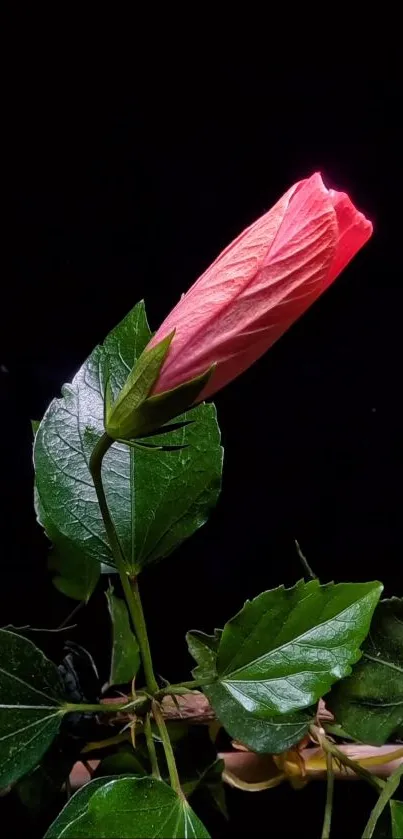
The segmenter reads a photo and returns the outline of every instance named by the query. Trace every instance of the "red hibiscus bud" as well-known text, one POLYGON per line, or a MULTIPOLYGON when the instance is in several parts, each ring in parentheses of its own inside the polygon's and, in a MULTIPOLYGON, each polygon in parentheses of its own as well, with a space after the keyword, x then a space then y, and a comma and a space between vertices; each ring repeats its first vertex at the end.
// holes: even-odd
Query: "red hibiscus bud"
POLYGON ((372 224, 356 209, 347 195, 326 188, 319 173, 299 182, 289 189, 271 210, 261 217, 228 246, 182 298, 168 316, 150 342, 149 350, 175 331, 173 338, 152 390, 153 395, 161 394, 191 380, 215 366, 206 384, 194 401, 200 401, 216 392, 254 363, 308 308, 333 281, 369 238, 372 232, 372 224))

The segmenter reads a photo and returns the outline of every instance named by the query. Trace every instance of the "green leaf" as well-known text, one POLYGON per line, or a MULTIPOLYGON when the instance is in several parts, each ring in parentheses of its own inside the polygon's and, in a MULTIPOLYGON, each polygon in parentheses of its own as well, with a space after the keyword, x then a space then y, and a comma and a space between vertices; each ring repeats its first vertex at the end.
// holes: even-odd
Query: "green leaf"
MULTIPOLYGON (((229 695, 223 694, 219 687, 214 683, 203 689, 218 717, 230 736, 241 742, 250 749, 258 753, 280 753, 290 748, 304 737, 315 717, 316 707, 303 712, 261 719, 256 715, 246 711, 229 695)), ((189 649, 192 655, 199 664, 193 671, 194 678, 211 678, 213 683, 217 677, 216 668, 216 657, 222 630, 215 630, 215 636, 209 636, 197 631, 188 632, 186 637, 189 649)))
POLYGON ((302 580, 289 590, 282 587, 261 594, 252 601, 247 601, 241 611, 225 625, 217 653, 217 674, 221 691, 235 700, 241 707, 264 718, 308 707, 327 692, 333 682, 351 672, 351 665, 360 658, 360 646, 368 631, 372 614, 382 590, 381 583, 320 585, 317 579, 306 583, 302 580))
POLYGON ((131 777, 108 778, 94 780, 73 797, 49 829, 45 839, 55 839, 62 836, 66 839, 82 837, 108 837, 108 839, 136 839, 136 837, 164 837, 168 839, 187 836, 203 839, 210 836, 185 799, 180 799, 166 783, 149 778, 131 777))
MULTIPOLYGON (((50 525, 90 558, 112 564, 111 555, 89 468, 89 460, 94 446, 104 432, 104 390, 107 375, 113 396, 118 394, 135 362, 148 342, 150 336, 143 303, 139 303, 106 339, 103 346, 96 347, 74 378, 72 384, 64 385, 61 399, 54 399, 47 410, 35 437, 34 456, 37 489, 40 501, 41 520, 48 531, 50 525)), ((130 473, 128 453, 124 451, 125 475, 118 474, 122 453, 117 445, 105 458, 105 481, 107 496, 113 512, 119 504, 119 494, 130 473)), ((129 527, 130 515, 126 507, 122 512, 129 527)))
POLYGON ((111 619, 113 632, 112 645, 111 667, 109 681, 109 685, 125 684, 132 681, 138 671, 140 664, 140 656, 138 642, 130 627, 129 617, 125 601, 117 597, 113 593, 113 588, 109 588, 105 594, 108 602, 108 607, 111 619))
POLYGON ((210 638, 199 633, 189 633, 187 637, 190 650, 200 665, 194 673, 196 678, 211 678, 211 684, 203 688, 219 719, 230 734, 258 752, 282 751, 303 737, 315 712, 309 707, 328 691, 333 681, 352 671, 350 666, 360 658, 359 647, 368 632, 371 616, 382 589, 379 583, 324 585, 314 580, 307 583, 301 581, 291 589, 280 588, 266 592, 247 602, 239 613, 227 623, 220 637, 210 638))
POLYGON ((261 718, 257 714, 245 710, 231 696, 225 696, 218 686, 214 685, 203 689, 207 696, 219 719, 230 736, 257 753, 279 753, 284 752, 303 739, 307 733, 310 725, 314 722, 316 709, 315 707, 291 714, 285 714, 261 718))
MULTIPOLYGON (((219 494, 222 465, 222 452, 214 405, 201 405, 178 418, 178 422, 192 422, 169 433, 148 439, 158 445, 179 445, 187 447, 177 452, 150 451, 115 443, 105 456, 103 474, 106 496, 130 572, 137 573, 148 563, 167 555, 204 523, 219 494)), ((47 529, 49 522, 82 553, 109 566, 113 565, 111 554, 88 466, 91 453, 104 430, 104 391, 107 378, 112 398, 117 397, 136 361, 151 337, 145 315, 144 304, 140 302, 107 337, 102 347, 97 347, 69 385, 64 385, 62 398, 53 400, 42 421, 35 438, 34 455, 37 487, 41 504, 46 512, 44 524, 47 529)))
POLYGON ((363 656, 353 669, 352 675, 335 686, 326 701, 337 721, 354 739, 375 745, 381 745, 391 739, 398 737, 403 738, 403 599, 394 598, 382 600, 377 606, 371 625, 370 632, 363 646, 363 656))
POLYGON ((191 672, 195 679, 203 679, 210 678, 213 682, 217 677, 216 660, 223 629, 215 629, 214 636, 210 636, 202 632, 196 630, 190 631, 186 634, 186 639, 189 651, 199 665, 191 672))
POLYGON ((392 800, 388 803, 390 803, 391 818, 392 832, 392 839, 402 839, 403 835, 403 802, 392 800))
POLYGON ((61 706, 63 699, 63 686, 57 669, 32 642, 21 636, 5 630, 0 631, 0 788, 14 782, 34 767, 55 738, 64 712, 61 706))

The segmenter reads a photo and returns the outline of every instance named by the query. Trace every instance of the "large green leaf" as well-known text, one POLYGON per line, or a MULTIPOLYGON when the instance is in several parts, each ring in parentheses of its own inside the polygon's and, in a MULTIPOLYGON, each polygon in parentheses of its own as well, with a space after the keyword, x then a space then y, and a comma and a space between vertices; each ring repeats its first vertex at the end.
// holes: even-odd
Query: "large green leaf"
POLYGON ((392 800, 390 802, 391 821, 392 831, 392 839, 402 839, 403 835, 403 802, 392 800))
POLYGON ((316 708, 309 709, 305 711, 262 719, 257 715, 247 711, 235 700, 228 694, 224 693, 217 682, 216 659, 221 631, 216 631, 216 636, 209 636, 199 632, 188 632, 186 636, 189 650, 198 663, 193 672, 195 678, 211 678, 213 684, 203 688, 219 719, 231 737, 239 741, 252 750, 258 753, 281 753, 300 741, 308 731, 310 724, 314 721, 316 708))
POLYGON ((224 696, 230 696, 244 709, 264 718, 308 707, 328 691, 332 683, 351 672, 351 665, 360 658, 360 646, 367 634, 372 614, 382 590, 381 583, 343 584, 321 586, 316 579, 307 583, 300 581, 291 589, 279 588, 263 593, 251 601, 247 601, 241 611, 225 625, 218 648, 216 662, 218 686, 224 696))
POLYGON ((257 751, 283 751, 304 735, 313 715, 310 706, 329 690, 332 683, 351 671, 351 667, 360 657, 360 646, 368 631, 372 614, 382 590, 381 583, 345 584, 319 586, 317 579, 306 583, 302 580, 289 590, 282 587, 261 594, 252 601, 247 601, 242 610, 213 639, 198 633, 188 633, 188 644, 199 665, 194 674, 196 678, 211 678, 211 684, 203 688, 218 717, 230 734, 257 751))
MULTIPOLYGON (((219 494, 222 463, 222 452, 214 405, 203 404, 181 416, 179 420, 192 422, 169 433, 152 438, 153 442, 182 447, 179 451, 152 450, 115 443, 105 456, 103 474, 106 495, 124 553, 128 570, 137 574, 145 564, 167 555, 204 523, 219 494)), ((34 451, 37 487, 41 504, 46 512, 45 528, 49 520, 59 533, 90 558, 112 565, 112 559, 88 466, 91 453, 104 430, 104 396, 106 380, 112 397, 116 398, 135 362, 148 342, 151 334, 148 327, 143 303, 139 303, 108 336, 103 345, 96 348, 69 385, 64 385, 62 398, 53 400, 36 433, 34 451)))
POLYGON ((115 596, 111 586, 106 593, 109 611, 112 624, 112 646, 111 665, 109 681, 109 685, 125 684, 133 679, 137 673, 140 665, 140 656, 138 643, 136 638, 131 629, 127 607, 125 601, 115 596))
POLYGON ((369 634, 363 646, 363 656, 353 669, 352 675, 335 685, 327 699, 327 704, 334 714, 338 723, 355 739, 375 745, 382 745, 390 739, 403 736, 403 599, 394 598, 380 601, 375 611, 369 634))
POLYGON ((7 630, 0 630, 0 788, 10 784, 35 767, 57 734, 62 716, 63 686, 57 669, 30 640, 7 630))
POLYGON ((210 836, 185 799, 179 797, 166 783, 149 778, 124 777, 110 779, 102 778, 92 782, 75 794, 48 831, 45 839, 55 839, 62 836, 68 839, 108 837, 108 839, 135 839, 139 837, 164 837, 168 839, 188 836, 203 839, 210 836))

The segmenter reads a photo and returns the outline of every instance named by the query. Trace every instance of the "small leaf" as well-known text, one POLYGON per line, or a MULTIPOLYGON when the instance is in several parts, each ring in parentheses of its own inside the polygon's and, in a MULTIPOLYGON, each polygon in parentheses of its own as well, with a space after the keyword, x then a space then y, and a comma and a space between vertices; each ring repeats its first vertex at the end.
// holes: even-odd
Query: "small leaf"
POLYGON ((1 748, 0 769, 0 788, 10 784, 35 767, 57 734, 64 711, 61 705, 63 701, 63 686, 57 669, 30 640, 6 630, 0 630, 0 744, 1 748))
POLYGON ((73 797, 47 832, 45 839, 55 839, 62 836, 66 839, 76 839, 79 835, 83 839, 104 836, 110 839, 136 839, 136 837, 163 837, 169 838, 189 836, 201 839, 210 836, 185 799, 181 799, 166 783, 146 777, 142 778, 124 777, 116 778, 103 778, 93 781, 77 793, 73 797))
POLYGON ((212 684, 203 688, 218 717, 230 736, 241 742, 250 749, 257 753, 281 753, 300 741, 306 734, 315 717, 316 707, 303 712, 262 719, 257 715, 245 711, 229 694, 224 695, 214 682, 217 677, 216 668, 216 657, 222 630, 215 630, 215 636, 208 636, 201 632, 192 631, 186 634, 189 650, 199 665, 192 671, 195 678, 212 678, 212 684))
MULTIPOLYGON (((91 560, 111 566, 113 562, 88 464, 93 448, 104 432, 104 402, 105 382, 107 376, 112 398, 116 399, 136 361, 151 338, 142 302, 137 305, 107 337, 102 347, 97 347, 69 385, 64 385, 62 398, 53 400, 45 414, 35 438, 34 455, 38 499, 45 514, 39 517, 52 540, 50 529, 73 545, 78 552, 73 578, 79 573, 81 561, 91 560)), ((178 418, 176 430, 149 438, 154 445, 186 447, 177 452, 161 451, 154 453, 115 442, 105 456, 103 475, 106 496, 124 554, 128 571, 137 574, 147 563, 166 556, 205 522, 219 495, 222 466, 222 450, 214 405, 202 404, 178 418), (150 471, 150 457, 155 458, 150 471)), ((67 563, 63 564, 62 579, 67 577, 67 563)), ((75 587, 68 583, 70 593, 75 587)))
POLYGON ((353 669, 352 675, 335 685, 326 701, 337 721, 353 738, 374 745, 381 745, 393 738, 403 738, 403 599, 393 598, 382 600, 378 605, 375 611, 369 634, 363 645, 363 656, 353 669))
POLYGON ((140 664, 140 656, 138 642, 131 629, 128 613, 125 601, 117 597, 113 593, 113 588, 109 588, 106 594, 113 632, 112 645, 111 667, 109 681, 109 685, 125 684, 132 681, 138 671, 140 664))
POLYGON ((390 803, 391 820, 392 830, 392 839, 402 839, 403 835, 403 802, 392 800, 388 803, 390 803))
POLYGON ((189 651, 199 665, 191 672, 195 679, 202 679, 211 678, 212 681, 217 678, 216 661, 219 645, 223 630, 221 629, 216 629, 213 637, 197 630, 189 631, 186 636, 189 651))

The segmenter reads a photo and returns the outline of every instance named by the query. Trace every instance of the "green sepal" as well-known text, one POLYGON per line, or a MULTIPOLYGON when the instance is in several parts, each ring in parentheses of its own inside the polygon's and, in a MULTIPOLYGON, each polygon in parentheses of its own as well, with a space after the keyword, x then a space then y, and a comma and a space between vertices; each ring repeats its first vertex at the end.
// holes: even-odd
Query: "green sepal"
POLYGON ((36 434, 40 424, 40 420, 31 420, 31 425, 33 436, 35 437, 36 434))
POLYGON ((131 448, 144 450, 152 452, 155 451, 179 451, 189 447, 187 444, 183 445, 157 445, 150 443, 143 442, 142 439, 130 440, 119 439, 118 442, 131 448))
POLYGON ((110 405, 110 395, 107 388, 105 429, 112 439, 135 437, 130 431, 137 410, 147 398, 156 382, 174 336, 174 330, 152 349, 145 349, 131 371, 123 387, 114 403, 110 405))
MULTIPOLYGON (((145 397, 143 401, 139 401, 130 413, 123 415, 123 411, 119 410, 120 424, 116 423, 116 416, 115 409, 117 404, 121 399, 124 388, 116 401, 105 427, 108 434, 114 439, 127 440, 142 437, 158 430, 172 419, 189 409, 206 386, 215 368, 215 363, 208 370, 196 377, 172 389, 153 396, 145 397)), ((164 341, 172 340, 173 333, 164 341)), ((158 378, 159 369, 153 383, 158 378)), ((161 359, 160 369, 164 359, 161 359)), ((140 358, 138 364, 142 363, 140 358)), ((124 404, 129 405, 128 401, 124 404)))

